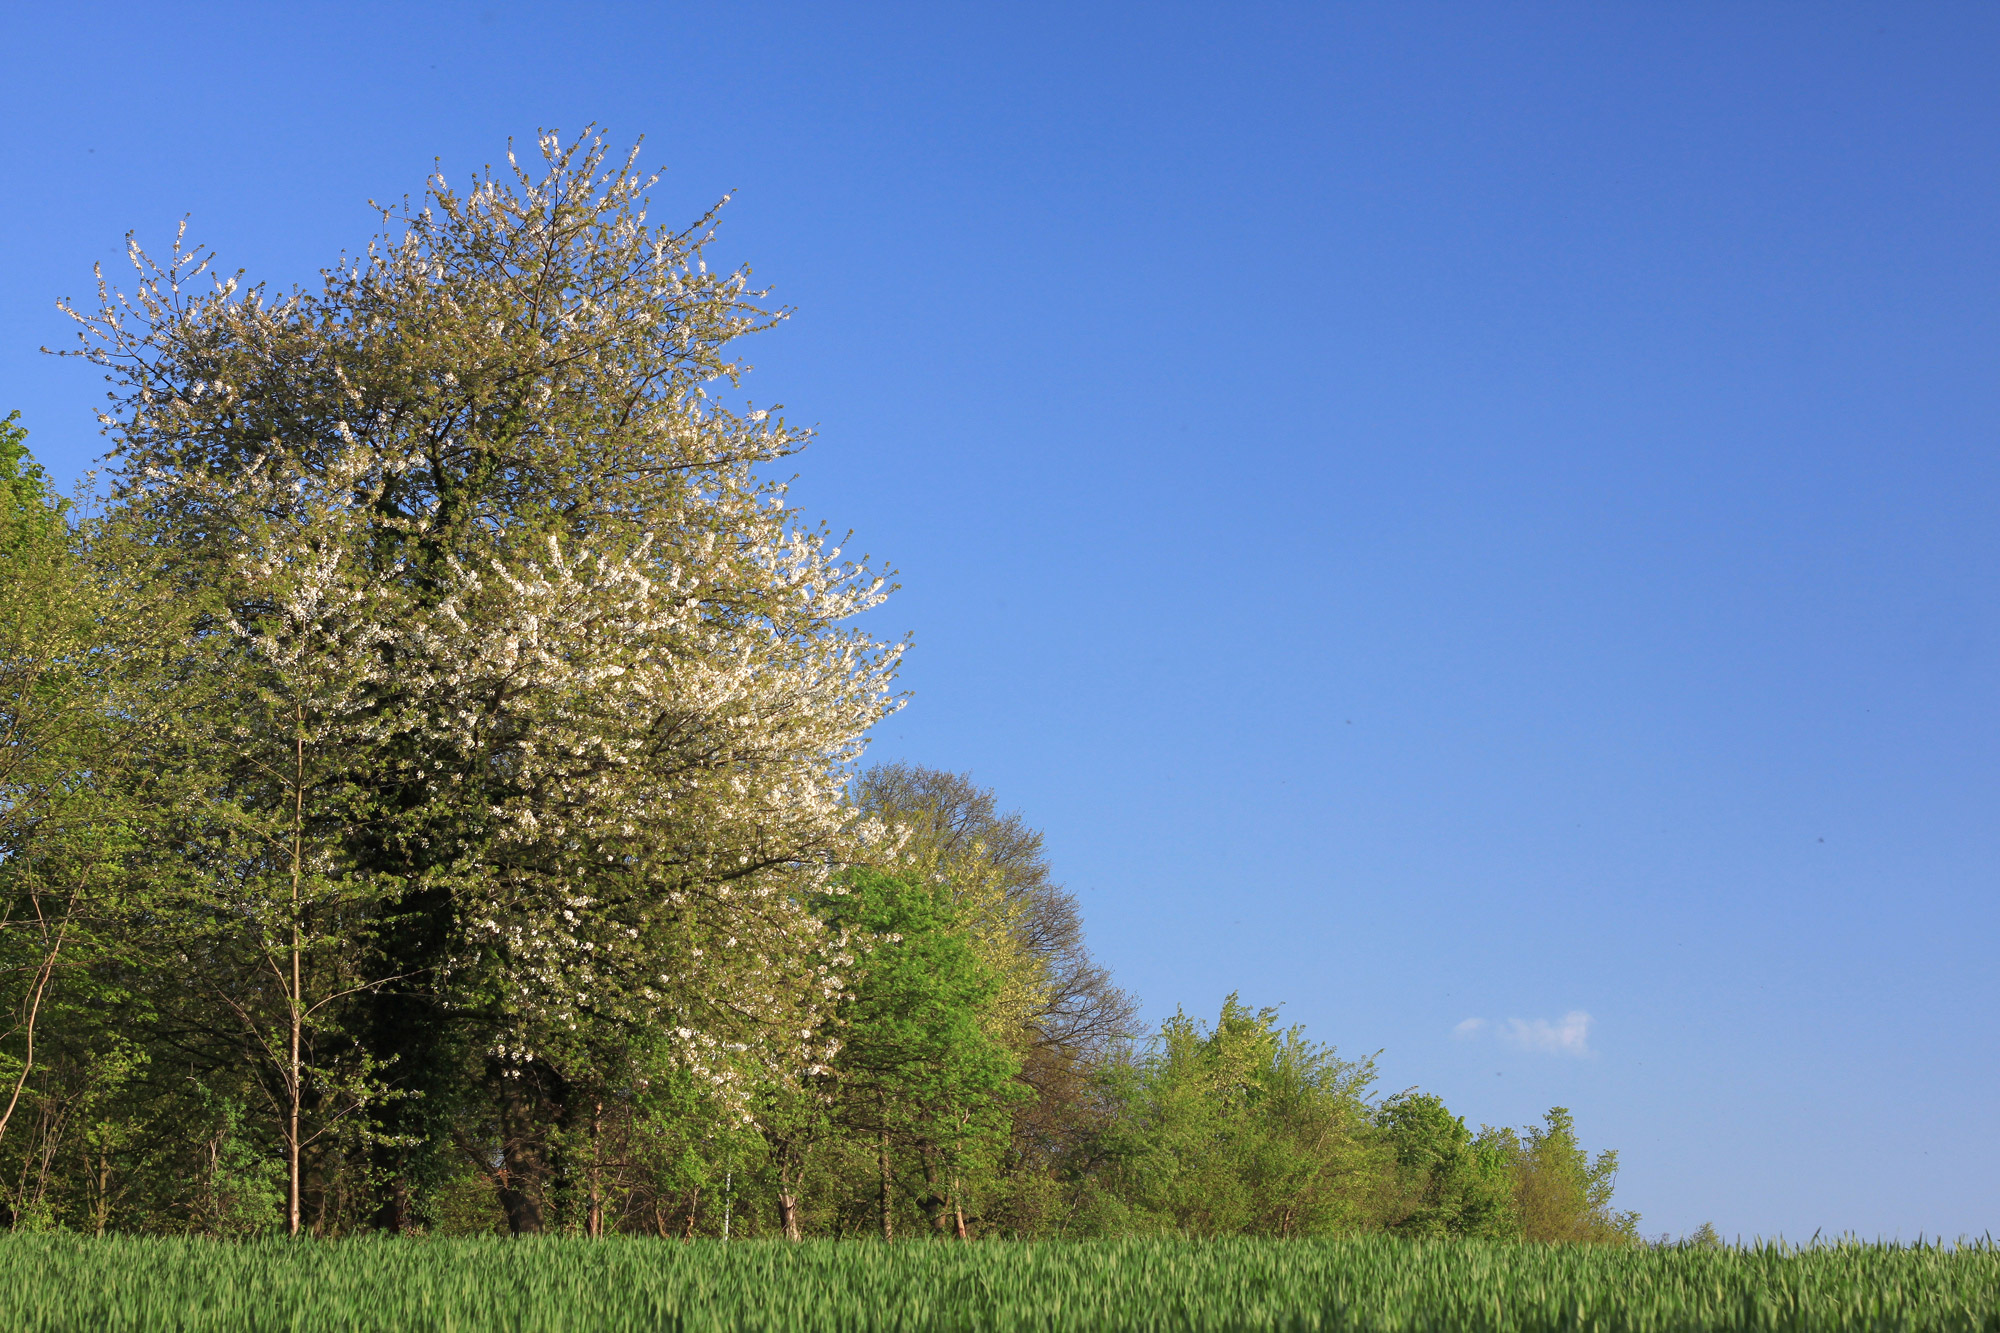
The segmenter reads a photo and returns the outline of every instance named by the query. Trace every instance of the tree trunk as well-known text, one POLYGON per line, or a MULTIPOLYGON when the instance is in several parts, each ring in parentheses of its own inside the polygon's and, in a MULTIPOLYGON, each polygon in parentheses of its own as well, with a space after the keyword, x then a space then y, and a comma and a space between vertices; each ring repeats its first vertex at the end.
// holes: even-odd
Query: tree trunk
POLYGON ((537 1193, 529 1183, 534 1173, 523 1169, 520 1155, 509 1154, 508 1166, 503 1169, 503 1182, 498 1189, 498 1197, 507 1218, 510 1231, 514 1235, 539 1234, 543 1229, 542 1209, 537 1193))
POLYGON ((601 1099, 593 1102, 591 1126, 591 1153, 589 1200, 589 1208, 586 1226, 587 1234, 594 1239, 601 1238, 603 1231, 603 1198, 601 1180, 601 1126, 602 1104, 601 1099))
MULTIPOLYGON (((44 926, 44 939, 50 942, 48 951, 37 969, 28 1002, 26 1015, 21 1025, 25 1038, 23 1062, 4 1111, 0 1111, 0 1140, 4 1137, 35 1064, 35 1040, 40 1010, 54 974, 66 937, 67 928, 74 916, 79 895, 84 891, 94 870, 94 862, 85 867, 80 878, 73 883, 61 915, 54 927, 52 939, 44 926)), ((42 913, 39 901, 35 904, 37 916, 42 913)))
POLYGON ((301 912, 303 851, 304 741, 303 701, 295 701, 295 802, 291 873, 291 907, 289 1003, 289 1046, 286 1079, 288 1098, 286 1133, 288 1201, 287 1206, 287 1233, 296 1238, 301 1228, 301 1180, 302 1026, 303 1014, 301 912))
POLYGON ((942 1237, 947 1231, 950 1224, 949 1212, 950 1202, 941 1191, 939 1171, 933 1150, 927 1147, 922 1153, 922 1158, 926 1189, 926 1193, 919 1203, 935 1232, 942 1237))
POLYGON ((891 1177, 886 1135, 881 1133, 878 1137, 879 1195, 880 1223, 884 1242, 893 1241, 893 1226, 891 1177))
POLYGON ((782 1233, 788 1241, 796 1242, 802 1239, 798 1219, 797 1196, 787 1189, 781 1188, 777 1195, 777 1201, 782 1233))
POLYGON ((408 1228, 410 1221, 408 1178, 402 1170, 399 1158, 396 1168, 386 1182, 386 1195, 382 1198, 373 1218, 373 1225, 388 1234, 400 1235, 408 1228))
POLYGON ((793 1140, 781 1140, 773 1148, 771 1158, 775 1171, 777 1184, 776 1199, 781 1232, 788 1241, 796 1242, 803 1238, 799 1218, 799 1186, 803 1171, 803 1152, 793 1140))
POLYGON ((4 1111, 0 1111, 0 1137, 3 1137, 34 1066, 34 1043, 39 1011, 62 944, 62 938, 59 932, 54 945, 37 972, 24 1025, 25 1033, 25 1053, 23 1062, 10 1097, 4 1111))
POLYGON ((539 1234, 544 1228, 542 1196, 549 1166, 534 1121, 531 1090, 524 1086, 529 1079, 503 1077, 498 1078, 501 1107, 501 1160, 497 1195, 513 1234, 539 1234))
POLYGON ((101 1237, 105 1234, 109 1213, 108 1185, 111 1173, 107 1144, 100 1140, 95 1176, 96 1196, 93 1208, 94 1234, 101 1237))

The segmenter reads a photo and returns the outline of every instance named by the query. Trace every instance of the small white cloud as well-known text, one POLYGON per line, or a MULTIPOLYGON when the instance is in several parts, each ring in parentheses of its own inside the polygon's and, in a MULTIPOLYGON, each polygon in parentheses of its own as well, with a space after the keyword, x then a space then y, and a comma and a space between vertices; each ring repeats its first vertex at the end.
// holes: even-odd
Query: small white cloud
POLYGON ((1453 1027, 1453 1034, 1457 1039, 1466 1040, 1478 1036, 1488 1025, 1486 1019, 1475 1017, 1464 1019, 1453 1027))
POLYGON ((1594 1020, 1586 1011, 1571 1011, 1554 1024, 1545 1019, 1526 1020, 1510 1019, 1499 1032, 1503 1039, 1524 1049, 1545 1053, 1580 1056, 1589 1055, 1588 1034, 1594 1020))

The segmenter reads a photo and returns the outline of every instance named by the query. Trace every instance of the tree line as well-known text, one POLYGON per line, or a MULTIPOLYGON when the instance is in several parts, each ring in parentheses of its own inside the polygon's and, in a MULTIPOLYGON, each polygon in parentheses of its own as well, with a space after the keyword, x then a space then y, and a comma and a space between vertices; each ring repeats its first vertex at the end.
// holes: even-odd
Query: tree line
POLYGON ((867 729, 895 709, 901 648, 855 626, 890 590, 883 573, 795 515, 771 469, 811 439, 777 410, 725 405, 744 373, 739 341, 785 317, 743 270, 708 268, 716 211, 679 230, 647 220, 644 177, 587 136, 455 190, 440 176, 418 204, 383 210, 382 234, 291 293, 223 275, 180 238, 163 258, 131 248, 132 282, 70 311, 81 357, 104 371, 111 485, 101 502, 57 496, 13 416, 0 436, 0 824, 0 1220, 14 1228, 187 1233, 629 1232, 671 1237, 1352 1233, 1629 1240, 1637 1218, 1610 1209, 1616 1154, 1586 1155, 1560 1107, 1536 1128, 1472 1132, 1431 1094, 1377 1095, 1374 1070, 1231 998, 1212 1024, 1177 1015, 1152 1034, 1085 947, 1076 900, 1052 880, 1039 835, 966 776, 897 764, 858 770, 867 729))

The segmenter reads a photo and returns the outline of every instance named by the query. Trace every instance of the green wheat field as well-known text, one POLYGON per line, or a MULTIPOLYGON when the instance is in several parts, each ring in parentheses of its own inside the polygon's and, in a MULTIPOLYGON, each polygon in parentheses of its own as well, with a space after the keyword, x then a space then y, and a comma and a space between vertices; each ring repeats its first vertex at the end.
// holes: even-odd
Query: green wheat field
POLYGON ((2000 1330, 2000 1252, 1990 1242, 1956 1247, 1849 1244, 1709 1250, 1399 1241, 1176 1241, 913 1243, 890 1247, 859 1241, 721 1243, 559 1239, 372 1240, 294 1243, 76 1237, 57 1234, 0 1238, 0 1330, 81 1330, 715 1330, 1391 1330, 2000 1330))

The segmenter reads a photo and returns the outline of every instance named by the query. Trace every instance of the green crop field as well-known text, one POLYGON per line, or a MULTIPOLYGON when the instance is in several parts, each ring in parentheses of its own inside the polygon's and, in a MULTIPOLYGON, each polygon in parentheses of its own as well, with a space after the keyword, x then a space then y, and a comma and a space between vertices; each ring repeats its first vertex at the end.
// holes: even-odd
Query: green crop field
POLYGON ((1988 1244, 1957 1248, 1851 1245, 1743 1250, 1642 1249, 1404 1241, 1134 1241, 1051 1243, 680 1243, 634 1240, 369 1240, 319 1244, 18 1235, 0 1239, 0 1330, 536 1330, 1157 1330, 2000 1330, 2000 1252, 1988 1244))

